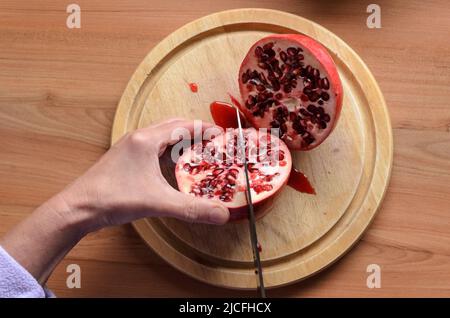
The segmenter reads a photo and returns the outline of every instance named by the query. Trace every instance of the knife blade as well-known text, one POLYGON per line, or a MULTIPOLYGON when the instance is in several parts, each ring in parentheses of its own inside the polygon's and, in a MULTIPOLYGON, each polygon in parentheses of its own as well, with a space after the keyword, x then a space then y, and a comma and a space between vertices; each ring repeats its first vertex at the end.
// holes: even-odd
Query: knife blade
POLYGON ((250 181, 248 173, 248 167, 246 158, 245 153, 245 142, 239 110, 236 107, 237 120, 239 133, 238 142, 238 147, 240 150, 241 158, 244 164, 244 171, 246 183, 246 196, 249 209, 248 217, 249 225, 249 229, 252 248, 253 253, 253 257, 255 269, 255 273, 257 278, 257 287, 258 293, 261 298, 266 298, 262 268, 259 252, 258 243, 255 220, 254 208, 253 206, 250 188, 250 181))

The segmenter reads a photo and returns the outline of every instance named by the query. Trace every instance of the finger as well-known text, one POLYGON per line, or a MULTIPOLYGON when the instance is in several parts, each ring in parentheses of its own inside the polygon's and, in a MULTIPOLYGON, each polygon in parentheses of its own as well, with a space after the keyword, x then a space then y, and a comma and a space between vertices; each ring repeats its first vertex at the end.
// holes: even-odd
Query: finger
POLYGON ((193 223, 224 224, 229 220, 230 215, 228 209, 219 202, 218 201, 195 197, 187 194, 184 194, 174 189, 169 189, 167 196, 160 211, 161 215, 172 217, 193 223))
POLYGON ((169 130, 169 136, 171 131, 178 128, 183 128, 187 130, 193 137, 197 133, 203 132, 207 129, 214 127, 222 131, 224 129, 212 123, 200 120, 190 120, 182 118, 171 118, 162 122, 146 127, 141 130, 151 130, 158 129, 158 131, 163 131, 167 133, 169 130))
POLYGON ((214 134, 214 129, 216 134, 216 135, 223 132, 222 128, 211 123, 199 120, 182 120, 180 121, 174 121, 166 124, 159 127, 162 139, 166 141, 165 145, 172 145, 182 139, 193 139, 202 135, 207 129, 210 133, 214 134))

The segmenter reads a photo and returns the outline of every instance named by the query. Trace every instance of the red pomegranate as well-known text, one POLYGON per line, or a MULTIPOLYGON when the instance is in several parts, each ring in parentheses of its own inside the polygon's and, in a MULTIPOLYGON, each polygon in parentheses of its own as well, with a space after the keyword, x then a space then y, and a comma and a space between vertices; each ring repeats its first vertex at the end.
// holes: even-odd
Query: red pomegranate
MULTIPOLYGON (((215 137, 211 140, 196 144, 185 150, 178 160, 176 166, 175 171, 178 187, 181 192, 196 196, 219 200, 230 209, 230 220, 237 220, 246 218, 248 212, 246 194, 246 182, 244 172, 244 163, 243 156, 238 145, 238 129, 228 129, 225 133, 215 137)), ((257 217, 261 217, 264 213, 263 205, 286 184, 291 170, 292 162, 290 153, 286 145, 277 137, 267 132, 256 130, 252 128, 243 129, 245 144, 245 156, 248 166, 252 199, 257 217)))
POLYGON ((258 41, 252 46, 242 62, 239 73, 239 86, 243 104, 240 108, 254 128, 279 128, 281 137, 291 150, 310 150, 321 144, 332 131, 338 119, 342 105, 343 94, 342 85, 335 65, 332 58, 324 47, 314 40, 306 36, 297 34, 282 34, 268 36, 258 41))

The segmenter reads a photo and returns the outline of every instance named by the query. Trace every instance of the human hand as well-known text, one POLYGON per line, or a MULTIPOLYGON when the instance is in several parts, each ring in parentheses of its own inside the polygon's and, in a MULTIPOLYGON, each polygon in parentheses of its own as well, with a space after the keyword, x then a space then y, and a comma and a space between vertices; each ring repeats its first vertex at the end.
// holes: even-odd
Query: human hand
MULTIPOLYGON (((161 172, 158 159, 169 145, 173 145, 179 141, 179 136, 176 132, 181 128, 189 132, 189 136, 194 137, 194 121, 179 119, 173 119, 149 127, 137 130, 124 136, 93 166, 82 176, 60 194, 61 198, 75 211, 87 211, 89 227, 94 229, 106 226, 126 223, 139 218, 157 216, 173 217, 190 222, 196 222, 216 224, 225 224, 229 218, 229 210, 219 202, 196 197, 181 193, 168 184, 161 172)), ((196 120, 195 124, 200 126, 202 131, 216 129, 217 134, 221 128, 196 120)))
MULTIPOLYGON (((162 175, 158 159, 166 148, 179 140, 179 135, 172 133, 181 128, 194 138, 194 121, 174 119, 162 123, 135 131, 124 136, 96 163, 88 171, 59 193, 39 207, 28 217, 5 235, 0 243, 7 251, 41 283, 45 282, 54 268, 69 250, 86 234, 106 226, 126 223, 139 218, 156 216, 175 217, 186 221, 219 224, 227 223, 230 211, 219 202, 200 198, 181 193, 170 186, 162 175)), ((211 124, 203 123, 202 130, 217 128, 211 124)))

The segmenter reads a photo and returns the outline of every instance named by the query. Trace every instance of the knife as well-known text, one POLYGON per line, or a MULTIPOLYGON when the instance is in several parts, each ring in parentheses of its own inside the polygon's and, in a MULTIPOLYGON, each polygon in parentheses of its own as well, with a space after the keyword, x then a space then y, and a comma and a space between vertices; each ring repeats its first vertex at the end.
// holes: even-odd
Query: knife
POLYGON ((257 237, 255 221, 255 217, 250 188, 250 180, 248 174, 248 167, 246 158, 245 153, 245 142, 239 110, 236 108, 238 128, 239 132, 238 143, 238 147, 244 163, 244 171, 246 182, 246 196, 249 209, 248 217, 250 234, 251 243, 252 247, 255 272, 257 279, 257 285, 258 295, 262 298, 266 298, 264 283, 262 272, 262 268, 260 258, 258 246, 259 245, 257 237))

